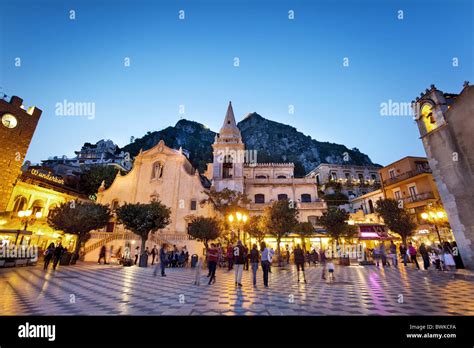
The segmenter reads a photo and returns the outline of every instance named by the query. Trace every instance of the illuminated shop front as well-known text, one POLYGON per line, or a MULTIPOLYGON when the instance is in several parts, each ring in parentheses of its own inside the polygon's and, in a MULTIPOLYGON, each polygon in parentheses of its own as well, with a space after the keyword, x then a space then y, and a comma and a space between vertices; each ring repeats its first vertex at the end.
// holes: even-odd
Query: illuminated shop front
MULTIPOLYGON (((296 234, 290 234, 280 240, 280 248, 282 251, 286 250, 286 246, 288 246, 289 250, 292 251, 299 245, 303 248, 309 251, 314 249, 318 251, 322 249, 325 250, 330 243, 330 238, 326 235, 320 232, 316 232, 313 236, 307 238, 303 238, 296 234)), ((272 236, 267 236, 263 239, 268 248, 272 248, 277 251, 277 239, 272 236)), ((260 245, 255 238, 250 238, 250 243, 260 245)))
POLYGON ((56 243, 61 242, 64 247, 73 250, 76 242, 76 236, 52 229, 47 223, 47 219, 50 213, 62 203, 67 202, 74 201, 78 199, 85 200, 85 198, 76 191, 65 186, 62 178, 54 176, 49 172, 39 169, 30 169, 23 172, 17 180, 5 212, 0 212, 0 243, 10 245, 34 245, 44 249, 51 243, 56 243))

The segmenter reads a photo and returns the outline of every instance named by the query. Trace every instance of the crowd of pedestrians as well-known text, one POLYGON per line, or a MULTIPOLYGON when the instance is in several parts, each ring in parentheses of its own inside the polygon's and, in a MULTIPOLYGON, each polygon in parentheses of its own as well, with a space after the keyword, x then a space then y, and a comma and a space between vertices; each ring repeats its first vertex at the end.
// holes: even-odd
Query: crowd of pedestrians
POLYGON ((383 242, 376 246, 370 251, 372 255, 374 262, 377 267, 398 267, 399 258, 405 267, 410 263, 417 269, 421 269, 420 264, 417 257, 420 256, 422 261, 423 269, 428 271, 431 267, 440 271, 449 271, 455 269, 460 269, 464 268, 463 262, 458 250, 456 242, 445 242, 438 244, 428 245, 422 242, 417 248, 413 242, 408 242, 408 246, 402 243, 398 246, 398 253, 397 247, 392 240, 387 250, 385 243, 383 242))

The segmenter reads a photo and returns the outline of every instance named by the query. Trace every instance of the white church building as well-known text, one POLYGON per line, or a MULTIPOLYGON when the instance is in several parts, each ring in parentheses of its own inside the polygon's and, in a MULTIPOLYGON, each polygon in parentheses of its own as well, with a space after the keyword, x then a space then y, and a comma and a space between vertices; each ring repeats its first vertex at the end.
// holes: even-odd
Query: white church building
MULTIPOLYGON (((132 170, 124 176, 118 174, 111 186, 107 189, 100 187, 96 202, 109 205, 113 211, 118 205, 125 203, 147 203, 154 199, 158 199, 171 209, 171 223, 164 229, 149 237, 147 245, 150 249, 163 242, 180 247, 185 245, 191 254, 195 253, 201 255, 203 251, 203 244, 189 238, 187 233, 188 225, 195 216, 212 216, 216 214, 210 205, 201 205, 200 201, 207 198, 206 191, 213 188, 218 192, 226 188, 244 193, 248 196, 251 202, 246 208, 251 215, 263 213, 265 207, 275 201, 286 199, 293 201, 298 208, 300 221, 308 221, 314 224, 316 220, 327 208, 325 203, 318 198, 316 182, 311 178, 294 178, 294 163, 258 163, 254 160, 246 161, 255 150, 245 148, 240 131, 236 123, 231 102, 229 104, 223 125, 216 137, 213 146, 213 163, 208 164, 206 173, 200 174, 191 164, 181 149, 171 149, 162 141, 149 150, 141 151, 135 158, 132 170)), ((85 247, 85 259, 91 261, 97 260, 100 247, 105 244, 108 250, 112 246, 116 250, 130 244, 132 249, 140 244, 140 238, 112 220, 102 231, 93 232, 85 247)), ((293 238, 284 239, 282 244, 292 244, 298 241, 293 238)), ((269 237, 267 243, 277 244, 269 237)))

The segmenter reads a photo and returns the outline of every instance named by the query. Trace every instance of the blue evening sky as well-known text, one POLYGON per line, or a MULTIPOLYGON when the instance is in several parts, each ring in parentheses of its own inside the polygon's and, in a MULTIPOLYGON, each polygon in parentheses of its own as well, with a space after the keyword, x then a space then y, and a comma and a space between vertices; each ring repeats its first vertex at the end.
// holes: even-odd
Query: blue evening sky
POLYGON ((465 79, 473 82, 473 6, 471 0, 386 0, 360 1, 270 0, 90 1, 22 1, 0 0, 0 92, 22 97, 26 106, 37 105, 43 113, 26 158, 34 163, 53 155, 71 155, 85 143, 107 138, 122 146, 128 143, 131 136, 141 137, 148 131, 159 130, 174 124, 182 117, 200 122, 217 132, 223 120, 228 101, 232 100, 237 121, 253 110, 269 119, 288 124, 318 140, 340 143, 358 148, 376 162, 385 165, 407 155, 425 155, 414 121, 408 116, 380 116, 380 104, 387 101, 409 102, 433 83, 442 91, 458 93, 465 79), (62 101, 95 103, 95 117, 55 115, 55 104, 62 101), (295 10, 295 20, 288 20, 288 10, 295 10), (69 20, 70 9, 76 10, 76 20, 69 20), (179 10, 185 10, 185 20, 178 20, 179 10), (288 105, 295 105, 295 114, 288 114, 288 105), (123 67, 126 56, 130 58, 131 67, 123 67), (179 115, 179 105, 185 105, 185 115, 179 115), (240 58, 240 67, 234 67, 234 57, 240 58), (404 20, 398 20, 398 10, 403 10, 404 20), (342 66, 344 57, 349 58, 349 67, 342 66), (17 56, 21 59, 21 67, 14 67, 17 56), (458 58, 459 66, 453 67, 453 57, 458 58))

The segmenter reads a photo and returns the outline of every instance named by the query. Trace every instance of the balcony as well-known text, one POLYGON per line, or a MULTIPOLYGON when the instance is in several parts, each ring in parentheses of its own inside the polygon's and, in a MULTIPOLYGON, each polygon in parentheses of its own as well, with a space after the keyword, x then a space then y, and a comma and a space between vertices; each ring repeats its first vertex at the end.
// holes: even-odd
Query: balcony
POLYGON ((315 183, 314 179, 310 178, 255 178, 246 178, 245 180, 245 184, 250 184, 255 185, 262 184, 266 185, 268 184, 277 185, 281 185, 304 184, 315 184, 315 183))
POLYGON ((407 179, 412 178, 418 175, 423 174, 430 174, 432 173, 431 169, 427 168, 419 168, 413 171, 409 171, 396 176, 392 178, 387 179, 383 181, 384 186, 388 186, 407 179))
POLYGON ((418 194, 414 196, 409 196, 411 197, 404 198, 404 202, 407 203, 414 203, 423 201, 428 200, 432 200, 436 199, 433 192, 427 192, 419 194, 418 194))

